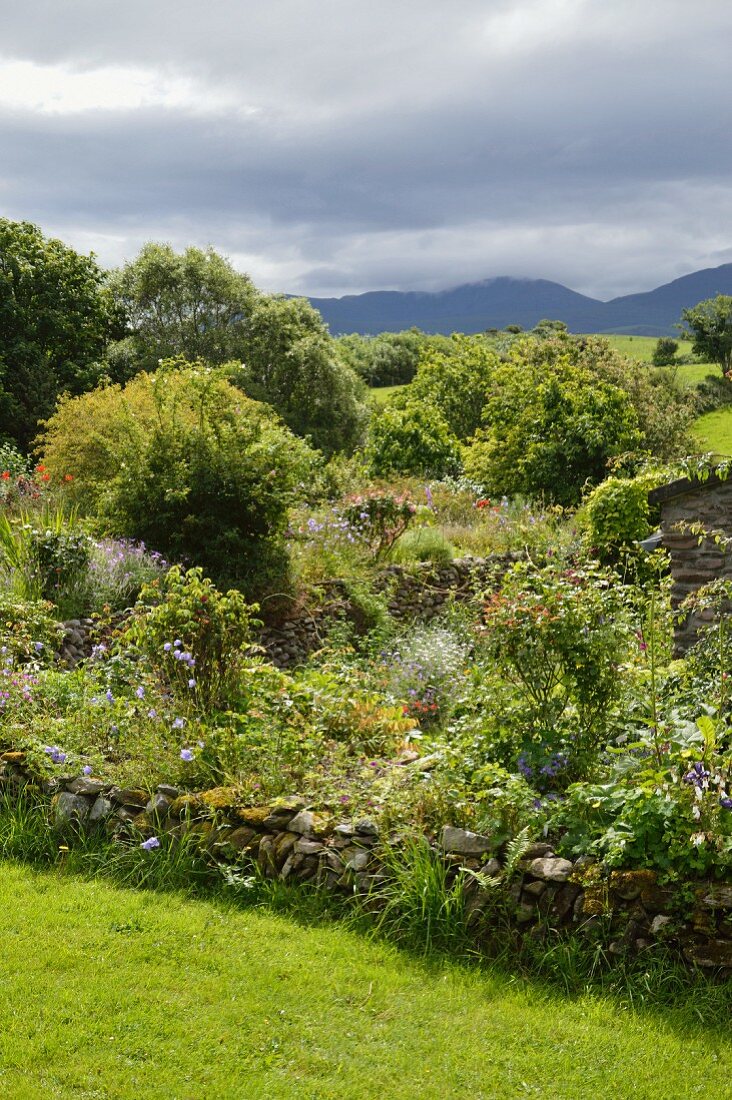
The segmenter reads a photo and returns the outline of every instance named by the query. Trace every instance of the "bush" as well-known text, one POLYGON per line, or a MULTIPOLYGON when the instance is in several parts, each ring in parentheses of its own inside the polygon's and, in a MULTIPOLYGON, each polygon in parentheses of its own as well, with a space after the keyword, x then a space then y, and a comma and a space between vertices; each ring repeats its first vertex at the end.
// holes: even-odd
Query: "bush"
POLYGON ((174 565, 161 581, 155 581, 143 587, 132 617, 121 638, 122 647, 131 644, 144 655, 179 697, 196 699, 205 709, 231 705, 239 693, 239 679, 241 667, 252 640, 253 614, 258 608, 246 604, 242 595, 235 589, 223 594, 196 568, 185 571, 174 565))
POLYGON ((622 550, 632 549, 634 544, 647 537, 650 531, 648 493, 655 483, 653 476, 646 475, 633 479, 610 477, 595 488, 586 499, 582 512, 590 545, 605 557, 612 557, 622 550))
POLYGON ((145 541, 170 559, 198 562, 218 581, 239 584, 251 593, 280 588, 288 572, 284 540, 288 505, 312 468, 313 452, 286 429, 266 407, 244 397, 215 371, 176 360, 165 363, 155 375, 140 375, 124 387, 112 386, 61 404, 44 432, 44 459, 51 473, 60 470, 73 474, 72 491, 85 508, 96 510, 115 534, 145 541))
POLYGON ((652 354, 652 363, 656 366, 669 366, 674 364, 679 345, 677 341, 673 339, 662 337, 658 339, 652 354))
POLYGON ((365 451, 366 461, 373 475, 378 477, 396 473, 439 477, 456 473, 460 464, 458 446, 441 414, 432 407, 411 403, 402 408, 394 404, 388 404, 371 418, 365 451))
POLYGON ((419 527, 406 532, 401 536, 393 546, 390 559, 398 563, 419 562, 432 562, 436 564, 445 564, 452 560, 454 553, 454 549, 440 530, 432 527, 419 527))

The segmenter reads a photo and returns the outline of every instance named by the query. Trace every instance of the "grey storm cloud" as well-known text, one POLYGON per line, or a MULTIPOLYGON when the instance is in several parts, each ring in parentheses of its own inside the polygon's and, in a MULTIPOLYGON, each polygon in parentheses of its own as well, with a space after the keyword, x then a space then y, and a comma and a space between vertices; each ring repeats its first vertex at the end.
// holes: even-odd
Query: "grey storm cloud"
POLYGON ((600 297, 646 288, 696 268, 728 261, 732 252, 732 155, 728 57, 732 9, 716 0, 477 0, 273 0, 147 1, 47 0, 21 6, 0 0, 0 212, 28 219, 112 264, 131 257, 146 239, 167 239, 177 246, 213 243, 268 289, 337 294, 378 287, 433 288, 503 274, 553 278, 600 297))

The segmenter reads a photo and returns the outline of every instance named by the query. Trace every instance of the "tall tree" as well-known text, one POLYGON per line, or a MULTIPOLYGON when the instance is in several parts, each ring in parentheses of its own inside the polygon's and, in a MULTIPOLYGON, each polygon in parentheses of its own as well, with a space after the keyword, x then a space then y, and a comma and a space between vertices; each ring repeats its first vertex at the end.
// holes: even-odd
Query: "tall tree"
POLYGON ((115 315, 103 273, 92 255, 81 255, 57 239, 47 239, 35 224, 0 219, 0 435, 25 448, 35 435, 39 421, 50 415, 60 392, 79 394, 93 386, 99 375, 99 361, 114 330, 115 315))
POLYGON ((693 352, 708 361, 717 363, 725 376, 732 368, 732 296, 721 295, 702 301, 682 311, 682 321, 687 327, 693 341, 693 352))
POLYGON ((271 405, 296 434, 309 437, 316 446, 326 452, 351 449, 360 440, 365 420, 365 407, 361 397, 362 386, 353 371, 341 361, 323 319, 306 300, 260 294, 247 276, 236 272, 228 260, 210 248, 205 251, 191 247, 179 255, 168 245, 150 243, 117 274, 112 284, 128 324, 128 338, 109 352, 109 373, 115 381, 125 382, 138 369, 154 370, 160 360, 179 355, 214 365, 232 364, 231 380, 249 395, 271 405))

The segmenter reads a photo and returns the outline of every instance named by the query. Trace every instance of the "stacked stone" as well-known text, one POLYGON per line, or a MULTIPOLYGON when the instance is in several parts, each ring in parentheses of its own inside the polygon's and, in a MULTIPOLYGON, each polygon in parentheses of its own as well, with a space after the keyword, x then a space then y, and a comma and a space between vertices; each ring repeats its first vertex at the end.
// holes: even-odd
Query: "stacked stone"
MULTIPOLYGON (((131 838, 195 835, 214 863, 234 868, 257 869, 267 878, 296 883, 310 882, 335 893, 359 893, 379 905, 379 889, 389 880, 381 854, 386 844, 398 849, 399 836, 381 837, 377 824, 367 819, 346 822, 313 811, 301 797, 290 797, 261 807, 243 806, 238 789, 226 787, 195 793, 181 793, 172 786, 159 785, 153 794, 141 788, 122 788, 91 776, 61 777, 40 782, 27 770, 23 752, 0 753, 0 788, 13 789, 21 798, 24 786, 51 795, 54 825, 60 837, 98 828, 128 844, 131 838)), ((610 871, 586 855, 572 861, 558 856, 547 842, 530 844, 509 877, 493 837, 447 825, 433 849, 447 862, 453 876, 468 868, 464 889, 469 922, 478 943, 490 933, 491 914, 496 900, 519 933, 542 937, 552 930, 584 936, 593 930, 610 938, 610 952, 618 955, 646 951, 659 941, 668 944, 692 964, 732 974, 732 886, 723 883, 691 882, 662 887, 652 870, 610 871)))
POLYGON ((89 618, 67 620, 63 625, 65 632, 59 651, 59 661, 68 668, 73 668, 83 659, 91 654, 92 646, 91 635, 94 624, 93 620, 89 618))
MULTIPOLYGON (((453 600, 465 602, 495 588, 506 571, 521 555, 506 554, 482 558, 467 557, 437 566, 431 563, 417 563, 411 566, 391 565, 384 568, 374 579, 374 591, 385 595, 389 613, 399 621, 414 620, 427 622, 433 619, 453 600)), ((348 597, 347 589, 342 582, 335 581, 326 586, 325 597, 319 607, 299 610, 279 625, 267 627, 261 634, 259 642, 271 662, 281 668, 291 668, 306 661, 309 656, 322 646, 330 625, 339 618, 358 623, 359 615, 357 608, 348 597)))

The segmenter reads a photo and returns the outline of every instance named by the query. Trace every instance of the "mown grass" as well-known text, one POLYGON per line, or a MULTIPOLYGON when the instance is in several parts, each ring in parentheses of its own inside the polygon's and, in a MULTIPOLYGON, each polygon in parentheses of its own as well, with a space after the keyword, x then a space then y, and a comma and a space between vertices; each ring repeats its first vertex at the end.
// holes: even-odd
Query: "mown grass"
POLYGON ((0 1094, 8 1100, 42 1097, 114 1098, 324 1100, 379 1098, 513 1097, 596 1098, 719 1097, 728 1095, 732 1058, 730 1036, 701 1028, 692 1018, 626 1013, 590 994, 569 1001, 538 986, 511 983, 499 975, 443 963, 426 964, 336 926, 304 929, 284 916, 114 887, 101 881, 81 881, 57 871, 38 872, 0 863, 0 934, 3 944, 0 972, 0 1094))

